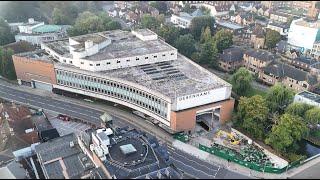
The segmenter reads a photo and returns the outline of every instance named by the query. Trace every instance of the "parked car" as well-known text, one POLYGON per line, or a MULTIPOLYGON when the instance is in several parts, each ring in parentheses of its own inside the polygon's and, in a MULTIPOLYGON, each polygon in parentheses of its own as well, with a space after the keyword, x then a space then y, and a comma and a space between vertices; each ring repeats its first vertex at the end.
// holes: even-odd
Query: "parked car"
POLYGON ((59 119, 65 121, 69 121, 72 119, 70 117, 65 115, 60 114, 56 117, 59 119))

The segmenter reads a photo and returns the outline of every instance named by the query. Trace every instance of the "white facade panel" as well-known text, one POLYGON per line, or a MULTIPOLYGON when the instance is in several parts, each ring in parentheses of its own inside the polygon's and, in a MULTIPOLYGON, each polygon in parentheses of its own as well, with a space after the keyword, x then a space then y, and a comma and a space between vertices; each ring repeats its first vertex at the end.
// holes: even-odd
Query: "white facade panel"
POLYGON ((288 43, 294 46, 296 46, 304 48, 304 50, 311 49, 312 49, 314 43, 316 39, 316 36, 318 32, 318 29, 304 26, 300 25, 302 26, 296 24, 296 23, 297 20, 292 22, 288 33, 288 43))
POLYGON ((216 102, 224 100, 230 98, 231 94, 231 89, 227 87, 222 87, 224 88, 220 88, 212 90, 201 92, 194 94, 178 97, 176 101, 176 108, 175 110, 177 111, 194 107, 207 104, 216 102))

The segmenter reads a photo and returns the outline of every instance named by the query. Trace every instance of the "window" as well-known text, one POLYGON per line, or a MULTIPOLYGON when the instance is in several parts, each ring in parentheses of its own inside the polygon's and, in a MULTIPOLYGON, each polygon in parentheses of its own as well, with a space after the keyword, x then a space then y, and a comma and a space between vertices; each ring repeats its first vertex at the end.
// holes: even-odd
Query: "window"
POLYGON ((139 60, 139 58, 136 58, 136 60, 139 60))
POLYGON ((152 56, 155 58, 157 58, 157 55, 154 55, 156 56, 152 56))
POLYGON ((72 61, 69 61, 70 64, 72 64, 72 61))
POLYGON ((65 58, 63 61, 64 62, 66 62, 65 58))
POLYGON ((93 64, 90 64, 90 66, 93 66, 93 64))
POLYGON ((111 63, 109 62, 105 63, 108 65, 111 63))
POLYGON ((129 58, 128 60, 125 61, 130 62, 129 58))
POLYGON ((100 66, 100 64, 96 64, 96 66, 100 66))
POLYGON ((84 62, 81 62, 81 64, 84 64, 84 62))
POLYGON ((163 54, 161 55, 164 57, 167 55, 163 54))
POLYGON ((148 59, 148 57, 145 57, 145 59, 148 59))
POLYGON ((117 63, 120 63, 120 60, 118 60, 117 63))
POLYGON ((171 55, 174 55, 174 53, 171 53, 171 55))

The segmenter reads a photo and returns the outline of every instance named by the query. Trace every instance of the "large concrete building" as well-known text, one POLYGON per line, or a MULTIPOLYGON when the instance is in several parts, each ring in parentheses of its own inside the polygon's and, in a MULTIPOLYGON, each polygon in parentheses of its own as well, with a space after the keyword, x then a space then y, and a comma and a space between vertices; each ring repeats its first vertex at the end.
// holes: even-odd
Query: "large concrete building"
POLYGON ((289 45, 296 49, 299 49, 302 53, 306 53, 307 51, 312 49, 315 42, 320 40, 320 30, 319 32, 320 26, 320 20, 314 21, 303 19, 292 20, 288 34, 288 41, 289 45))
POLYGON ((42 44, 43 50, 13 55, 13 59, 19 83, 42 89, 65 91, 97 98, 109 101, 126 106, 142 113, 151 119, 156 124, 170 132, 178 132, 183 131, 190 132, 194 130, 197 121, 204 121, 200 117, 205 114, 211 114, 211 118, 205 121, 210 128, 216 122, 223 123, 230 119, 235 100, 231 98, 231 85, 187 58, 179 54, 176 49, 159 39, 155 33, 146 29, 141 29, 130 32, 119 30, 109 31, 73 37, 66 39, 42 44))
POLYGON ((71 27, 72 26, 66 25, 45 25, 44 22, 40 22, 36 21, 32 18, 29 18, 27 23, 20 24, 18 23, 12 24, 11 29, 15 30, 14 29, 16 24, 18 24, 19 33, 15 34, 15 39, 18 43, 18 41, 26 41, 34 45, 39 45, 43 42, 53 41, 54 40, 58 40, 67 37, 67 29, 71 27))

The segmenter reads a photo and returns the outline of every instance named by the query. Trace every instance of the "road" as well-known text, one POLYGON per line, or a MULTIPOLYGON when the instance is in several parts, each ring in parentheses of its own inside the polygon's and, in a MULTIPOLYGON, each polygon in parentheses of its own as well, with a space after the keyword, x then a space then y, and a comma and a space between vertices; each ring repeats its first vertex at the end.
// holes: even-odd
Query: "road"
MULTIPOLYGON (((46 110, 64 114, 91 122, 98 125, 100 124, 100 116, 105 112, 98 110, 92 108, 70 102, 63 101, 55 99, 49 96, 45 96, 33 94, 19 88, 13 85, 9 85, 0 81, 0 97, 4 98, 8 100, 12 100, 18 103, 28 104, 28 105, 40 107, 46 110)), ((178 150, 174 150, 168 148, 175 165, 189 176, 193 178, 224 178, 225 176, 237 178, 243 176, 228 170, 210 164, 197 158, 178 150)), ((130 126, 137 129, 141 129, 131 122, 120 117, 114 117, 114 125, 119 126, 127 126, 130 122, 130 126)), ((171 145, 167 142, 168 146, 171 145)), ((157 136, 161 141, 162 140, 157 136)))

